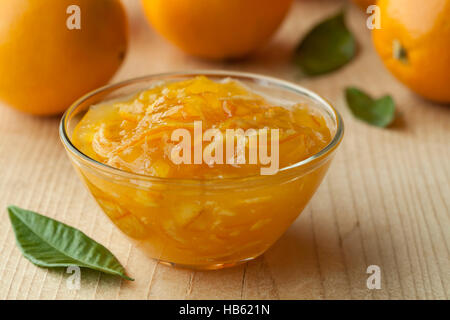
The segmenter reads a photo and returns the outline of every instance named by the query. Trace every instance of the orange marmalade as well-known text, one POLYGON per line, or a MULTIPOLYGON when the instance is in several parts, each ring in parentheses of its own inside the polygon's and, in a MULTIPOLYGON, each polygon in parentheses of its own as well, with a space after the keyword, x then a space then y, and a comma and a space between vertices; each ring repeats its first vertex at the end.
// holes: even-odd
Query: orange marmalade
MULTIPOLYGON (((211 180, 244 179, 259 176, 262 165, 259 157, 255 163, 250 163, 250 135, 245 135, 243 140, 244 160, 219 163, 205 161, 177 163, 173 161, 173 153, 180 141, 173 141, 173 131, 183 129, 193 137, 188 150, 184 149, 182 154, 188 153, 192 159, 199 148, 202 156, 211 145, 202 137, 196 136, 195 125, 200 123, 202 132, 211 129, 225 137, 228 129, 254 130, 253 134, 260 135, 263 129, 277 129, 276 141, 269 134, 267 154, 274 153, 273 142, 277 144, 279 168, 290 166, 317 153, 330 143, 332 134, 323 116, 302 103, 287 103, 253 91, 234 79, 214 81, 202 76, 186 80, 160 83, 148 89, 124 98, 92 105, 73 131, 72 142, 75 147, 94 160, 128 172, 163 179, 152 181, 139 181, 139 176, 124 182, 80 167, 79 171, 99 204, 116 226, 133 239, 152 257, 177 265, 206 269, 232 265, 258 256, 277 240, 303 209, 320 182, 328 166, 328 162, 314 167, 298 176, 286 177, 281 181, 276 174, 267 177, 267 183, 256 185, 250 183, 227 188, 213 188, 206 183, 211 180), (188 187, 175 183, 184 179, 195 180, 197 185, 188 187)), ((222 148, 227 141, 210 139, 222 148)), ((220 152, 224 158, 231 156, 226 151, 220 152)), ((213 156, 220 150, 214 149, 213 156)))

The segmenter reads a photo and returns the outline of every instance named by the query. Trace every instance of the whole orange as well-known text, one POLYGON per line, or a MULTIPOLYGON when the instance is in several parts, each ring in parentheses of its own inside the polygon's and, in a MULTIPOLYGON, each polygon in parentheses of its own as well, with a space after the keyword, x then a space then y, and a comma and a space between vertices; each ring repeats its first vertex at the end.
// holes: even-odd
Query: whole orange
POLYGON ((292 0, 212 0, 205 1, 192 0, 142 0, 147 17, 157 31, 174 44, 189 54, 204 58, 217 59, 236 58, 244 56, 252 52, 266 42, 279 26, 288 11, 292 0))
POLYGON ((47 115, 61 113, 73 102, 82 95, 108 82, 122 63, 127 47, 127 21, 124 9, 119 0, 15 0, 13 1, 0 1, 0 100, 19 110, 38 115, 47 115), (79 20, 81 29, 76 28, 79 20), (74 5, 79 9, 68 8, 74 5))
POLYGON ((378 4, 381 10, 381 29, 373 29, 373 39, 376 49, 387 68, 401 81, 418 94, 432 101, 450 103, 450 0, 379 0, 378 4))
POLYGON ((361 9, 365 10, 371 5, 372 5, 376 4, 376 0, 353 0, 353 2, 357 4, 357 5, 361 7, 361 9))

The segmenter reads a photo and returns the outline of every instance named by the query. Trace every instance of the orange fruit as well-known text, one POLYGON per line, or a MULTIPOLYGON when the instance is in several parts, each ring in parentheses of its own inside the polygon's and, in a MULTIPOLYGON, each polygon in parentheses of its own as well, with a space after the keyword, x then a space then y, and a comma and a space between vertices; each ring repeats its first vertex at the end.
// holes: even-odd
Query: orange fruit
POLYGON ((372 5, 376 4, 376 0, 353 0, 353 2, 357 4, 359 6, 365 11, 370 5, 372 5))
POLYGON ((211 0, 207 1, 191 0, 142 0, 145 12, 150 22, 159 33, 187 53, 200 57, 214 59, 237 58, 247 55, 259 47, 271 37, 283 20, 293 0, 211 0))
POLYGON ((373 40, 377 51, 387 68, 403 83, 421 96, 434 101, 450 103, 450 0, 379 0, 378 4, 381 10, 381 29, 373 29, 373 40))
POLYGON ((122 63, 127 48, 127 21, 123 5, 117 0, 16 0, 12 1, 0 1, 0 100, 19 110, 38 115, 48 115, 60 113, 83 94, 107 83, 122 63), (70 5, 77 5, 80 10, 80 29, 68 29, 67 19, 73 24, 76 11, 67 10, 70 5))

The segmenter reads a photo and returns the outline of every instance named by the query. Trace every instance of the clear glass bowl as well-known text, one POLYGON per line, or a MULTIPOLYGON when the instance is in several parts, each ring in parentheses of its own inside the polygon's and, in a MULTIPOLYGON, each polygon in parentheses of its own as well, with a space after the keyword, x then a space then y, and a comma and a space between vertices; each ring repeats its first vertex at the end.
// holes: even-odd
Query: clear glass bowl
POLYGON ((135 79, 104 87, 86 95, 74 103, 63 116, 60 127, 60 136, 74 167, 100 206, 113 223, 151 257, 172 265, 200 269, 216 269, 235 265, 255 258, 265 252, 286 230, 300 214, 320 184, 328 168, 333 155, 342 140, 343 124, 340 115, 327 101, 309 90, 288 82, 269 77, 248 73, 221 71, 196 71, 153 75, 135 79), (91 105, 104 101, 123 97, 147 89, 158 82, 182 80, 204 74, 215 81, 229 77, 239 80, 252 89, 274 98, 295 102, 302 102, 323 115, 333 135, 332 141, 320 152, 294 165, 283 168, 275 175, 261 175, 249 177, 205 180, 160 178, 126 172, 106 165, 88 157, 73 145, 70 138, 75 127, 91 105), (192 210, 197 210, 197 214, 192 214, 192 210))

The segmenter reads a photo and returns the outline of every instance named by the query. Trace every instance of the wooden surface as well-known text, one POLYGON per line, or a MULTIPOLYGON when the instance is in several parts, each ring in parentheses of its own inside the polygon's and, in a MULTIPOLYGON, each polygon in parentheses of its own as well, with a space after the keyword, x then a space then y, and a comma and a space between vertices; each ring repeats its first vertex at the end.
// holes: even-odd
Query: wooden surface
POLYGON ((346 299, 448 299, 450 292, 450 209, 450 107, 426 102, 408 91, 385 70, 372 48, 369 31, 365 27, 365 15, 354 6, 349 6, 348 17, 350 26, 357 36, 360 47, 358 58, 344 68, 330 75, 314 79, 298 79, 297 70, 288 62, 292 49, 312 25, 341 6, 342 1, 298 1, 275 38, 250 60, 230 63, 211 63, 191 58, 174 48, 151 30, 143 17, 137 0, 127 0, 126 4, 130 19, 130 50, 124 65, 113 81, 153 73, 197 68, 228 69, 257 72, 297 82, 327 97, 343 115, 347 127, 344 142, 325 180, 307 208, 282 238, 262 257, 245 265, 220 271, 206 272, 173 269, 146 258, 128 242, 103 215, 77 177, 68 160, 58 137, 58 118, 34 118, 0 106, 0 206, 2 213, 0 224, 0 299, 182 299, 187 298, 238 299, 242 298, 319 299, 339 298, 346 299), (83 271, 80 291, 69 290, 66 285, 67 273, 37 268, 24 258, 16 247, 13 234, 5 209, 10 203, 46 214, 79 228, 113 251, 136 281, 130 282, 91 271, 83 271), (354 120, 343 102, 343 87, 356 84, 374 95, 393 94, 403 118, 393 129, 381 130, 354 120), (368 291, 366 270, 369 265, 379 265, 382 273, 382 289, 368 291))

